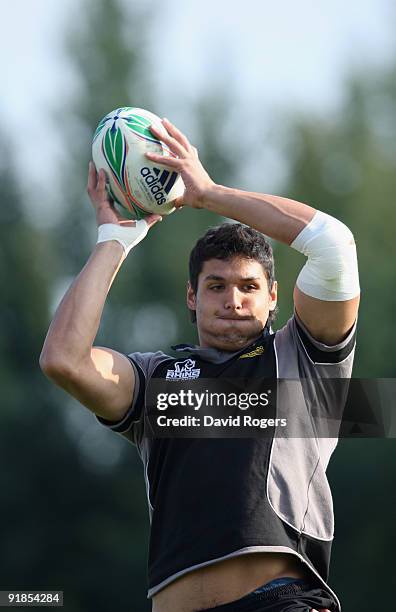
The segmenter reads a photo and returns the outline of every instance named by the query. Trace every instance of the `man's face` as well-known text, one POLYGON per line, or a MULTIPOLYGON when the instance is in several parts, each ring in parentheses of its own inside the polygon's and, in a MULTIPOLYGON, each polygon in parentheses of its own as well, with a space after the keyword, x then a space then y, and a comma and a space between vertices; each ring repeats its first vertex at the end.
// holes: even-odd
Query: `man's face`
POLYGON ((188 308, 196 312, 197 325, 200 347, 211 347, 227 351, 237 351, 248 345, 260 335, 267 321, 269 312, 275 308, 277 296, 277 285, 275 281, 272 288, 269 292, 266 274, 261 264, 254 260, 236 256, 228 260, 211 259, 205 262, 199 275, 196 295, 188 283, 187 298, 188 308))

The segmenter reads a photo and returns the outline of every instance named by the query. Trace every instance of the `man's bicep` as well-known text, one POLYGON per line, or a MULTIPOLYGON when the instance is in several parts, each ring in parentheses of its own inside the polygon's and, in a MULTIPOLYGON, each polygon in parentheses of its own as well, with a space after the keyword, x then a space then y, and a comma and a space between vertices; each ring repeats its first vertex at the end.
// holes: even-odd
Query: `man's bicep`
POLYGON ((346 337, 356 321, 359 306, 360 296, 344 301, 325 301, 309 296, 304 293, 296 286, 294 290, 294 305, 298 316, 313 338, 329 346, 338 344, 346 337))
POLYGON ((85 406, 99 416, 110 421, 118 421, 124 416, 131 404, 133 396, 135 383, 135 372, 129 359, 124 355, 111 349, 102 347, 92 347, 91 352, 91 357, 81 368, 76 377, 72 382, 69 392, 85 406))

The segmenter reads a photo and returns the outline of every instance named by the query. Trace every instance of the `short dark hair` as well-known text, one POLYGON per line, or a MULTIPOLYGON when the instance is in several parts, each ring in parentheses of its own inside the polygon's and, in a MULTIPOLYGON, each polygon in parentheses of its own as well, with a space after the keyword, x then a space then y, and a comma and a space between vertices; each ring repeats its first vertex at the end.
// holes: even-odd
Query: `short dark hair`
MULTIPOLYGON (((260 263, 265 271, 269 290, 271 289, 275 280, 275 268, 272 247, 263 234, 248 226, 238 223, 225 223, 209 228, 203 236, 199 239, 190 253, 189 266, 189 274, 190 284, 195 294, 197 292, 199 275, 202 270, 204 262, 213 259, 228 260, 236 256, 254 260, 260 263)), ((276 308, 269 313, 267 325, 269 328, 276 316, 276 308)), ((195 322, 195 311, 192 316, 195 322)))

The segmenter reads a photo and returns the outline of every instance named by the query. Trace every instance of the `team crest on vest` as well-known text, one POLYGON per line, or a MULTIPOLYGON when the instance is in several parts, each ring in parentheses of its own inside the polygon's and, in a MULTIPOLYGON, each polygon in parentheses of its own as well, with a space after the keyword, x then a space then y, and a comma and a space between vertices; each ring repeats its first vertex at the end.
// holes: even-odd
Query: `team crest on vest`
POLYGON ((176 362, 173 367, 173 369, 167 369, 166 380, 186 380, 197 379, 200 375, 200 369, 195 367, 196 364, 195 361, 189 358, 183 361, 176 362))

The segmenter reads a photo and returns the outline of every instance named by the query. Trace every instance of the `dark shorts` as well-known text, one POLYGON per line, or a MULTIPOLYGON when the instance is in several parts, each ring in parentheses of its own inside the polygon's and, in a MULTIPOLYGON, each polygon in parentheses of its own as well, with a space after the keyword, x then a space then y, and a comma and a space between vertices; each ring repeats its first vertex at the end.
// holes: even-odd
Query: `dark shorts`
POLYGON ((313 609, 319 610, 327 608, 333 612, 337 612, 338 608, 337 604, 331 595, 318 585, 303 580, 289 579, 286 578, 273 580, 238 600, 208 609, 200 610, 200 612, 309 612, 313 609))

